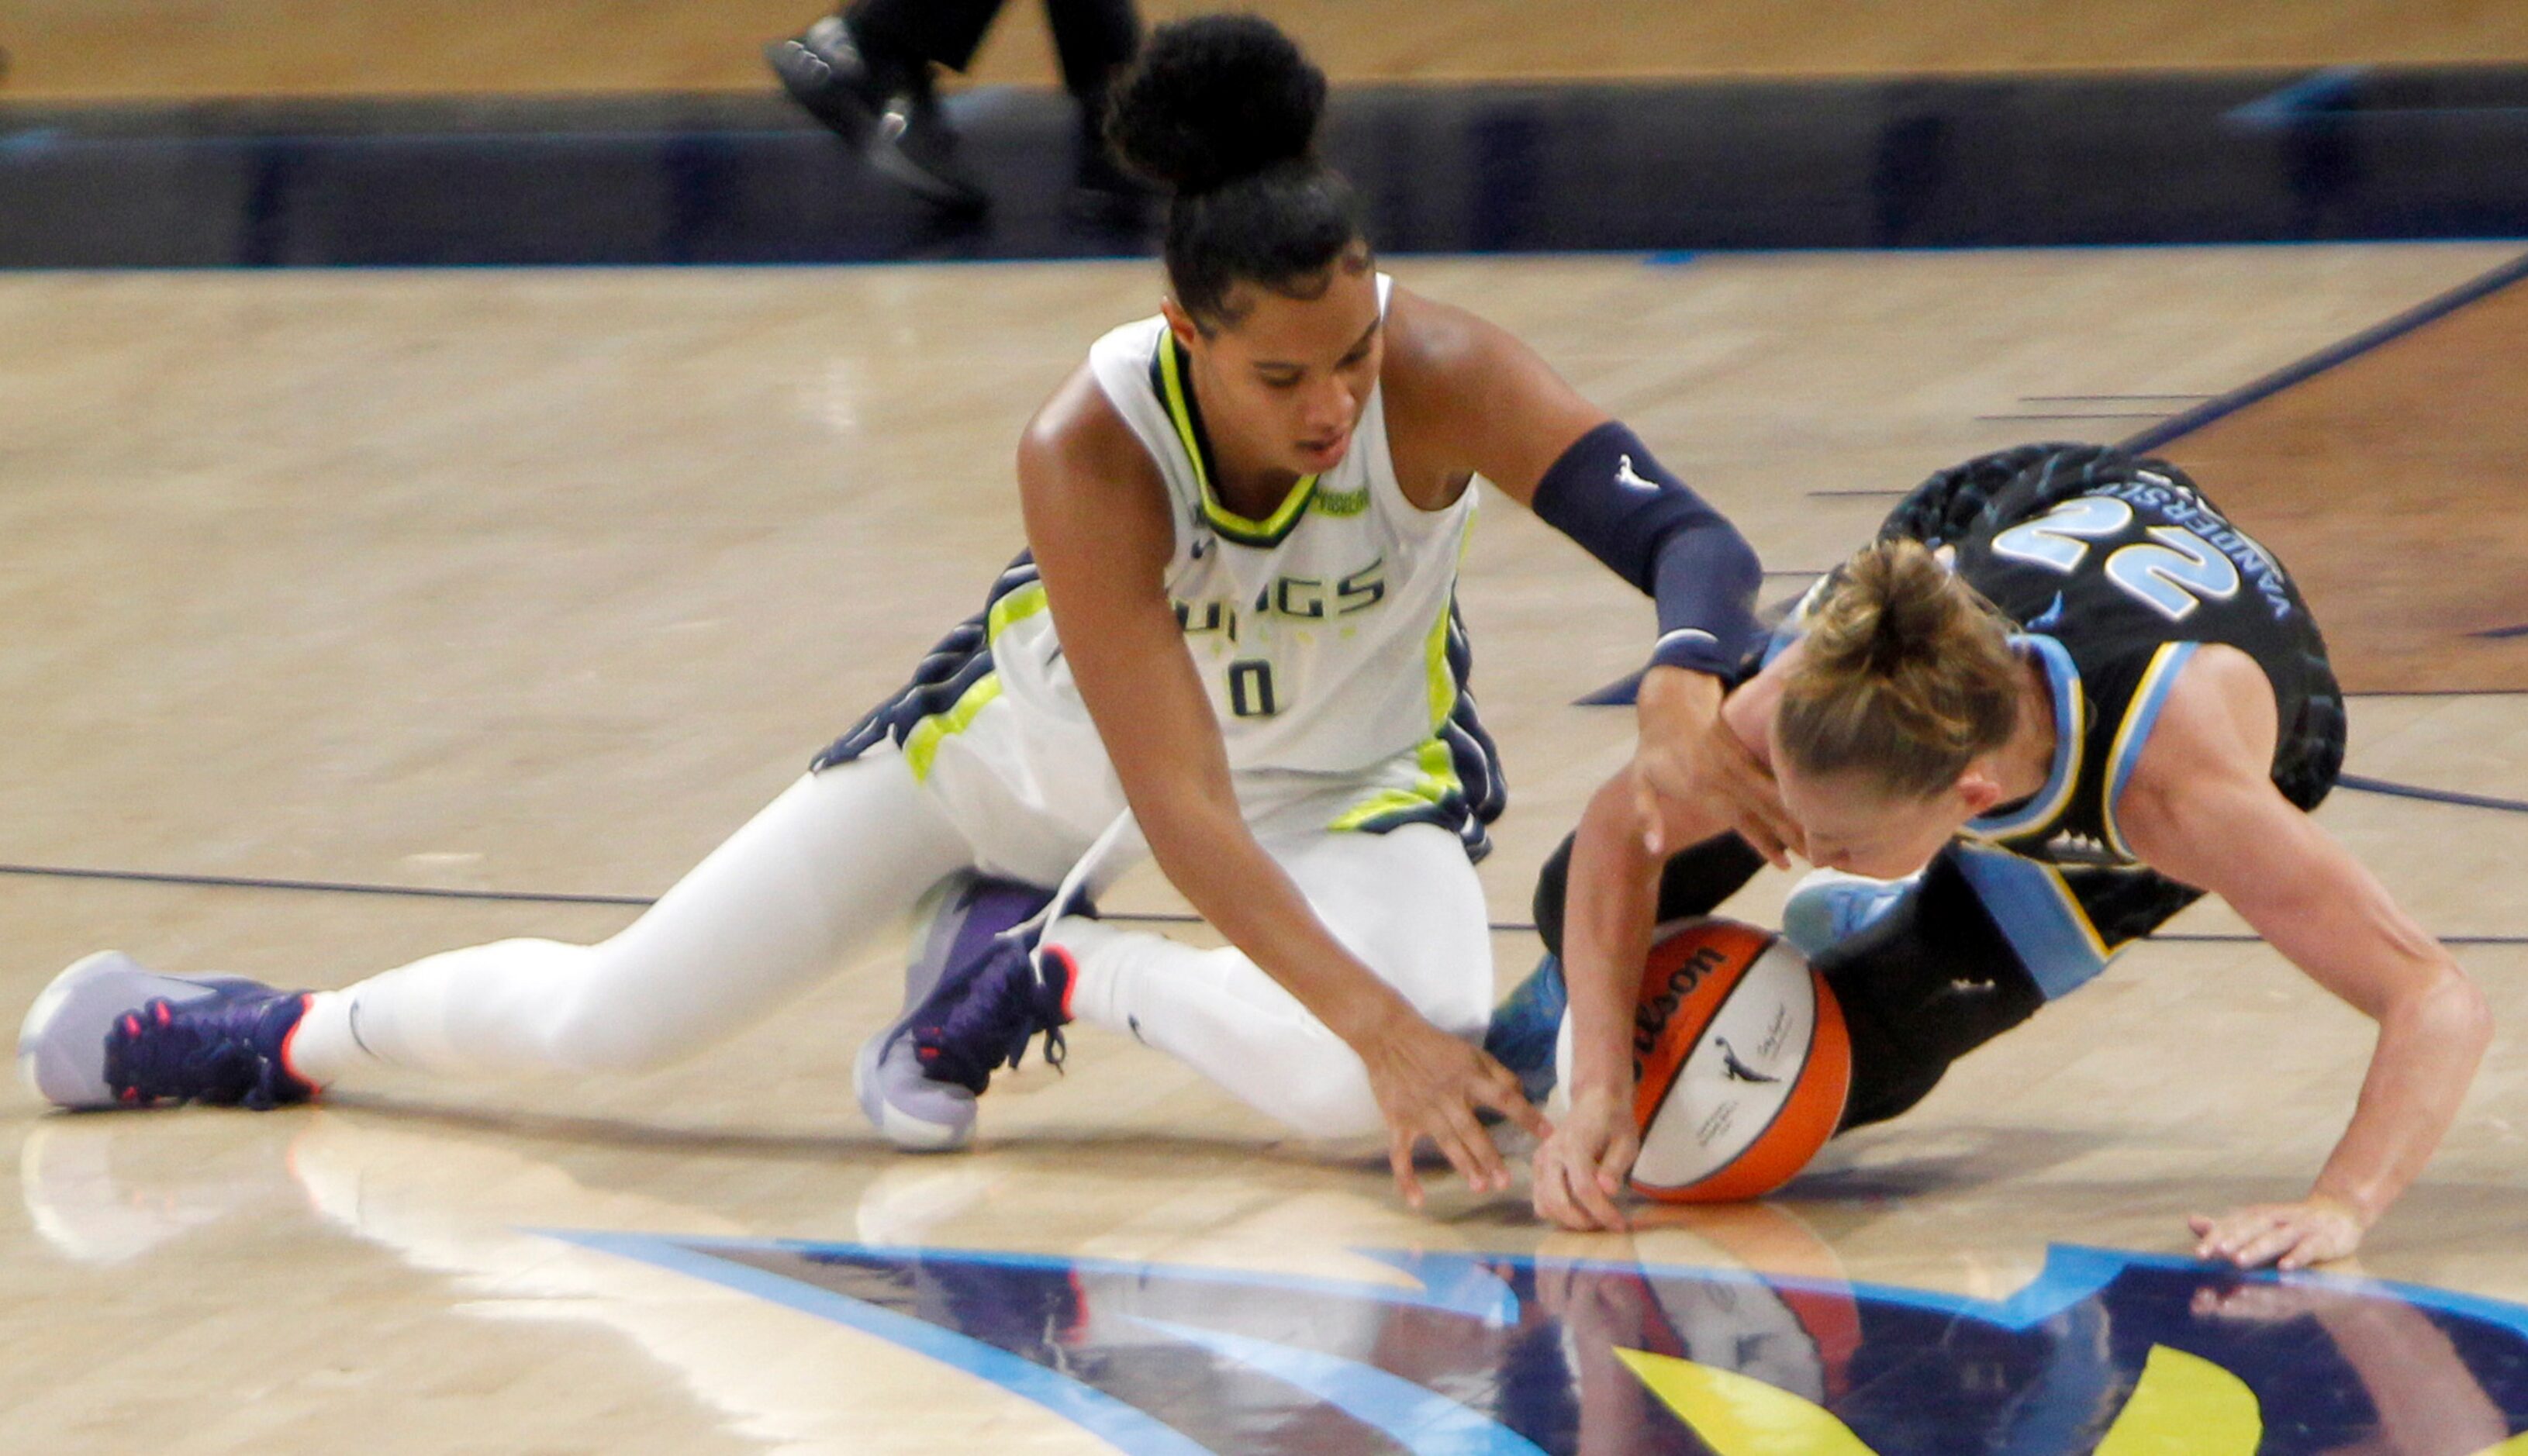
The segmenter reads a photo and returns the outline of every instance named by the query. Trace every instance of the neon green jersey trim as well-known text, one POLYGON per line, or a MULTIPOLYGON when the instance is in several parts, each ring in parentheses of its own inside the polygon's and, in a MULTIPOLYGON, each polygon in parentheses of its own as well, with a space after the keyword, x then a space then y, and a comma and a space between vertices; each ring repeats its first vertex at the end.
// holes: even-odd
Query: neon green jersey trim
POLYGON ((1271 516, 1259 522, 1231 511, 1219 499, 1209 476, 1203 440, 1197 430, 1179 356, 1179 345, 1173 336, 1163 336, 1160 344, 1160 373, 1167 409, 1195 473, 1204 517, 1224 538, 1244 546, 1271 546, 1285 540, 1304 514, 1316 491, 1319 477, 1313 474, 1299 478, 1271 516))
MULTIPOLYGON (((904 748, 909 766, 917 782, 926 782, 940 745, 946 738, 967 730, 984 707, 1001 695, 1001 681, 996 670, 976 679, 947 711, 922 718, 906 738, 904 748)), ((1032 582, 1009 593, 993 604, 986 615, 986 643, 997 641, 1010 626, 1046 610, 1048 603, 1042 583, 1032 582)))
POLYGON ((1356 831, 1391 815, 1419 813, 1433 806, 1438 801, 1425 798, 1418 794, 1400 789, 1381 790, 1345 811, 1329 823, 1329 829, 1339 832, 1356 831))
POLYGON ((1009 626, 1044 611, 1048 604, 1044 587, 1040 582, 1034 582, 1008 593, 990 607, 986 620, 986 643, 995 642, 1009 626))
POLYGON ((1449 798, 1464 791, 1451 749, 1439 735, 1454 711, 1457 686, 1447 660, 1447 640, 1452 607, 1444 607, 1426 641, 1426 668, 1433 736, 1415 748, 1416 762, 1421 774, 1410 789, 1382 789, 1331 821, 1329 828, 1339 832, 1359 830, 1395 815, 1417 813, 1446 804, 1449 798))
POLYGON ((1001 695, 1002 687, 997 672, 978 678, 948 711, 923 718, 907 738, 905 750, 908 764, 917 782, 926 782, 941 742, 948 737, 966 730, 984 707, 1001 695))

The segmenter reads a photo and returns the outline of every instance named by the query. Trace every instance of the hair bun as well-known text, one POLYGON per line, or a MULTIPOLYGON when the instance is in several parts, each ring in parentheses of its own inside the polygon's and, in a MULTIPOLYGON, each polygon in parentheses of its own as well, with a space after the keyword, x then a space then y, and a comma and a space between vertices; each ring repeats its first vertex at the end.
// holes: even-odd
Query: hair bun
POLYGON ((1835 574, 1836 583, 1811 635, 1812 654, 1833 658, 1849 670, 1882 678, 1891 677, 1910 665, 1937 663, 1943 650, 1944 628, 1954 616, 1954 604, 1947 599, 1950 571, 1921 544, 1900 537, 1881 540, 1856 553, 1835 574))
POLYGON ((1116 94, 1107 128, 1109 140, 1127 166, 1183 193, 1205 191, 1310 154, 1327 93, 1327 79, 1285 33, 1260 16, 1204 16, 1159 26, 1116 94))
POLYGON ((1910 662, 1936 663, 1941 655, 1944 628, 1954 615, 1954 607, 1945 595, 1949 573, 1927 550, 1910 542, 1906 547, 1880 553, 1885 574, 1879 595, 1876 630, 1870 652, 1877 669, 1891 673, 1910 662))
POLYGON ((1896 535, 1881 539, 1849 558, 1810 611, 1802 660, 1785 686, 1774 725, 1786 760, 1813 774, 1861 770, 1882 791, 1918 798, 1953 787, 1975 755, 2002 747, 2015 731, 2026 670, 2005 637, 2005 622, 1987 600, 1918 541, 1896 535))

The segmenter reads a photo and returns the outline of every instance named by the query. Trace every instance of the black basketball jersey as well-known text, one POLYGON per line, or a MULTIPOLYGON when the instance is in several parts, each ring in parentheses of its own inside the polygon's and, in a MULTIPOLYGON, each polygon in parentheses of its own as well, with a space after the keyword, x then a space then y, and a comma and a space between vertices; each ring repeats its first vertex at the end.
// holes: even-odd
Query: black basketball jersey
POLYGON ((1983 456, 1933 477, 1889 515, 1882 534, 1913 536, 1952 560, 1954 569, 2019 625, 2055 683, 2058 743, 2055 770, 2039 794, 1970 823, 1969 832, 2021 856, 2063 864, 2133 864, 2113 810, 2179 671, 2201 644, 2224 644, 2249 654, 2270 679, 2279 713, 2273 781, 2300 808, 2313 808, 2333 785, 2344 754, 2344 710, 2320 634, 2292 583, 2273 553, 2236 527, 2176 466, 2100 446, 2045 443, 1983 456))

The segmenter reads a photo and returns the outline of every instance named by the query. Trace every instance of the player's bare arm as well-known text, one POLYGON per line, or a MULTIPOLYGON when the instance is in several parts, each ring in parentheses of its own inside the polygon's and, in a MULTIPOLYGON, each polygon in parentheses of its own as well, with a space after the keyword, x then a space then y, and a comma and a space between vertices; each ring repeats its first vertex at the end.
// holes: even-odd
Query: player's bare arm
POLYGON ((2316 822, 2285 799, 2268 775, 2276 725, 2270 689, 2253 660, 2233 649, 2207 646, 2184 669, 2117 811, 2128 841, 2145 861, 2169 876, 2221 895, 2270 944, 2323 987, 2378 1023, 2378 1037, 2350 1122, 2304 1199, 2193 1219, 2200 1257, 2292 1269, 2352 1254, 2365 1231, 2412 1182, 2450 1126, 2491 1037, 2486 1000, 2443 947, 2410 919, 2370 872, 2316 822))
MULTIPOLYGON (((1620 571, 1601 534, 1674 528, 1676 522, 1658 513, 1618 525, 1599 511, 1540 506, 1540 490, 1558 469, 1580 473, 1596 462, 1646 494, 1662 473, 1644 449, 1606 445, 1613 461, 1595 462, 1590 445, 1616 424, 1606 411, 1579 394, 1525 343, 1476 315, 1397 288, 1391 306, 1385 380, 1399 482, 1416 503, 1431 509, 1449 502, 1478 473, 1523 506, 1534 509, 1620 571)), ((1768 775, 1735 736, 1718 730, 1724 683, 1713 667, 1735 650, 1732 646, 1712 656, 1661 657, 1645 670, 1637 695, 1639 774, 1634 781, 1636 827, 1654 856, 1682 842, 1660 838, 1661 806, 1714 799, 1732 807, 1734 827, 1775 864, 1786 864, 1792 825, 1768 775)), ((1697 623, 1683 627, 1664 647, 1691 648, 1695 639, 1712 639, 1697 623)))
MULTIPOLYGON (((1709 796, 1691 800, 1659 799, 1658 838, 1639 833, 1643 802, 1638 759, 1622 768, 1593 796, 1576 833, 1569 875, 1563 948, 1573 1048, 1568 1109, 1533 1160, 1532 1203, 1539 1217, 1574 1230, 1622 1228, 1628 1223, 1614 1200, 1640 1149, 1633 1111, 1632 1015, 1654 928, 1659 879, 1666 857, 1659 845, 1687 846, 1733 828, 1726 806, 1709 796)), ((1765 772, 1770 708, 1779 699, 1779 673, 1771 667, 1726 699, 1719 725, 1735 749, 1765 772)))
POLYGON ((1391 292, 1383 376, 1397 480, 1416 506, 1439 510, 1455 499, 1479 473, 1523 506, 1531 506, 1537 486, 1554 463, 1583 435, 1613 417, 1578 393, 1530 348, 1500 327, 1459 308, 1418 294, 1399 285, 1391 292))
POLYGON ((1535 1120, 1508 1074, 1476 1049, 1436 1029, 1329 933, 1286 873, 1256 842, 1236 802, 1226 751, 1163 585, 1172 530, 1164 490, 1144 453, 1084 369, 1066 383, 1027 431, 1018 472, 1027 532, 1074 675, 1155 860, 1196 910, 1362 1057, 1390 1126, 1399 1187, 1411 1202, 1421 1198, 1409 1162, 1414 1140, 1428 1136, 1475 1189, 1498 1191, 1509 1183, 1498 1150, 1472 1115, 1477 1104, 1535 1120))

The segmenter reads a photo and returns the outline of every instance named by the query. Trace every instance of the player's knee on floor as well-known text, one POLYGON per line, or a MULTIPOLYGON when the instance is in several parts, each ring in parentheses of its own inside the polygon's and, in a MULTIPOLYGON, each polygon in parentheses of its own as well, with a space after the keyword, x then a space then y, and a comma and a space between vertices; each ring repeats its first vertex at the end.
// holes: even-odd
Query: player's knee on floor
MULTIPOLYGON (((1382 1132, 1387 1124, 1360 1058, 1330 1031, 1321 1031, 1304 1054, 1288 1056, 1272 1106, 1261 1108, 1303 1135, 1323 1139, 1347 1138, 1382 1132)), ((1462 1024, 1434 1022, 1450 1035, 1479 1046, 1488 1021, 1489 1009, 1471 1014, 1462 1024)))
POLYGON ((1294 1086, 1282 1106, 1273 1110, 1278 1118, 1303 1136, 1320 1139, 1351 1138, 1381 1131, 1386 1123, 1365 1072, 1355 1064, 1343 1076, 1322 1076, 1303 1086, 1294 1086))
POLYGON ((1324 1027, 1316 1027, 1305 1037, 1288 1039, 1262 1055, 1274 1062, 1276 1072, 1264 1097, 1250 1099, 1255 1106, 1304 1137, 1320 1139, 1349 1138, 1379 1131, 1386 1125, 1361 1059, 1344 1043, 1324 1027))

